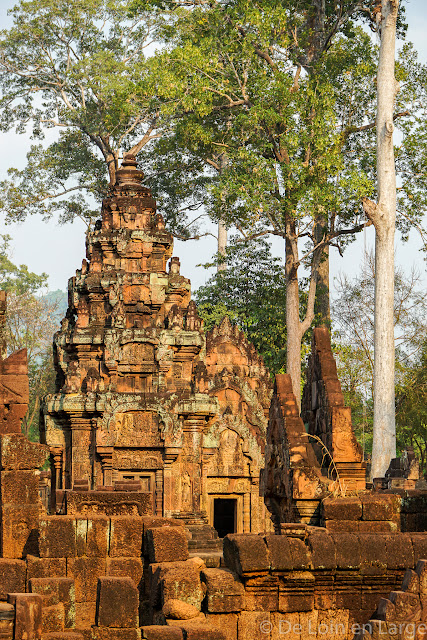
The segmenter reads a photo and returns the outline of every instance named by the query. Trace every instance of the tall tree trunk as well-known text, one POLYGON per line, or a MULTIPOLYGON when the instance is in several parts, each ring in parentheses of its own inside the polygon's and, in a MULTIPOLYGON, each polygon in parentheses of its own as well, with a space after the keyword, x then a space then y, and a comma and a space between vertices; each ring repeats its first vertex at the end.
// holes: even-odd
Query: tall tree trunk
POLYGON ((374 421, 373 432, 372 477, 383 477, 391 460, 396 454, 395 407, 395 382, 394 377, 395 363, 394 322, 394 247, 396 204, 396 182, 393 141, 393 115, 395 98, 398 88, 394 75, 395 61, 396 24, 399 0, 382 0, 380 23, 381 40, 377 81, 377 152, 378 200, 377 204, 365 199, 364 206, 367 215, 374 225, 376 230, 375 251, 375 305, 374 328, 374 421))
MULTIPOLYGON (((217 271, 223 271, 227 269, 227 265, 225 260, 227 243, 228 241, 227 231, 227 227, 224 220, 220 219, 218 223, 218 232, 217 251, 219 256, 223 256, 224 260, 218 263, 217 271)), ((218 172, 220 176, 228 164, 228 160, 227 153, 224 151, 220 156, 218 160, 218 165, 219 167, 218 172)), ((221 195, 221 201, 225 207, 225 199, 224 195, 221 195)))
MULTIPOLYGON (((316 293, 315 314, 319 315, 322 323, 329 328, 331 327, 330 306, 330 292, 329 269, 329 245, 327 245, 322 249, 321 260, 318 270, 318 276, 316 293)), ((314 230, 314 234, 315 242, 318 243, 322 241, 325 230, 328 224, 324 217, 320 217, 315 221, 314 230)))
MULTIPOLYGON (((219 220, 218 225, 218 255, 226 257, 227 237, 227 226, 223 220, 219 220)), ((225 260, 218 264, 217 271, 221 271, 226 270, 227 266, 225 260)))
POLYGON ((286 356, 286 372, 291 376, 293 390, 299 409, 301 408, 301 345, 302 339, 300 318, 299 315, 299 290, 298 275, 294 251, 293 241, 288 234, 285 240, 285 254, 286 260, 285 264, 286 280, 286 329, 287 333, 286 356))

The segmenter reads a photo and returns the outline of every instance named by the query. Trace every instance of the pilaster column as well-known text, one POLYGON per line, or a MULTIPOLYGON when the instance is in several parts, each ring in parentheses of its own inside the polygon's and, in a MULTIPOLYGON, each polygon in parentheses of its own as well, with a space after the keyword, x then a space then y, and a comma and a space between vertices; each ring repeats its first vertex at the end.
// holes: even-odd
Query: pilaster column
POLYGON ((96 450, 101 459, 102 470, 103 476, 103 487, 111 487, 113 484, 113 478, 112 474, 113 470, 113 466, 112 462, 114 447, 110 446, 97 446, 96 450))
POLYGON ((50 458, 52 478, 52 490, 62 489, 63 459, 63 446, 54 446, 50 448, 50 458))
POLYGON ((172 513, 177 510, 178 506, 174 498, 174 482, 172 466, 181 451, 181 447, 166 447, 164 451, 163 487, 163 505, 164 517, 172 517, 172 513))
POLYGON ((249 494, 248 492, 244 494, 243 499, 243 532, 246 533, 250 532, 250 492, 249 494))
POLYGON ((158 469, 155 473, 155 513, 158 517, 163 515, 163 469, 158 469))

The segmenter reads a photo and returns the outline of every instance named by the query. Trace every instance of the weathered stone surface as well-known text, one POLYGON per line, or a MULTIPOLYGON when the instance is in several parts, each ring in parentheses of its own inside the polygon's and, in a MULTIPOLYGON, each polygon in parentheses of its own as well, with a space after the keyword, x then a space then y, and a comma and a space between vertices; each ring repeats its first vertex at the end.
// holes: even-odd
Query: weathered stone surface
POLYGON ((64 605, 60 603, 53 605, 46 606, 43 600, 42 617, 42 630, 43 634, 53 632, 59 632, 65 630, 65 614, 64 605))
POLYGON ((1 506, 1 542, 2 556, 6 558, 21 558, 25 557, 29 554, 38 554, 39 507, 30 505, 24 506, 1 506))
POLYGON ((123 628, 114 628, 110 627, 94 626, 91 631, 91 636, 90 640, 141 640, 141 633, 139 629, 123 628))
POLYGON ((193 605, 200 610, 201 603, 204 597, 204 593, 200 578, 200 569, 190 560, 183 562, 151 564, 149 567, 149 574, 148 579, 149 583, 148 590, 152 605, 162 607, 167 600, 174 599, 181 600, 193 605))
POLYGON ((48 456, 48 446, 31 442, 21 433, 16 434, 8 434, 0 435, 0 465, 3 470, 31 470, 40 468, 45 462, 48 456))
POLYGON ((128 577, 132 579, 135 584, 139 587, 141 583, 143 575, 143 566, 141 558, 121 557, 111 557, 107 558, 106 573, 108 576, 123 577, 128 577))
POLYGON ((269 549, 271 570, 274 572, 289 571, 294 569, 299 571, 306 570, 311 568, 311 559, 308 547, 305 545, 304 541, 297 538, 293 538, 283 535, 276 535, 270 534, 264 538, 269 549))
POLYGON ((111 517, 110 538, 110 544, 109 555, 123 557, 127 556, 138 557, 142 554, 143 538, 143 524, 140 518, 127 516, 111 517))
POLYGON ((308 544, 311 554, 313 569, 322 570, 332 570, 337 567, 336 552, 334 541, 332 537, 325 531, 320 528, 315 531, 311 531, 308 540, 308 544))
POLYGON ((332 539, 334 540, 336 551, 336 560, 338 569, 346 570, 353 569, 351 570, 359 569, 361 564, 362 558, 359 536, 351 533, 342 533, 340 534, 331 534, 332 539))
POLYGON ((100 515, 101 516, 92 516, 87 519, 87 528, 85 554, 90 557, 103 557, 108 554, 110 538, 110 521, 108 517, 100 515))
POLYGON ((52 558, 75 557, 77 552, 76 545, 76 521, 74 517, 70 516, 48 516, 41 519, 39 525, 39 548, 41 557, 52 558))
POLYGON ((188 542, 187 535, 183 528, 175 527, 154 527, 147 530, 146 537, 146 545, 145 552, 148 556, 149 561, 157 563, 160 562, 183 561, 187 560, 189 556, 188 549, 188 542))
POLYGON ((392 521, 400 517, 400 496, 391 494, 379 493, 367 494, 361 494, 361 499, 363 514, 363 520, 376 521, 381 520, 388 521, 392 521))
POLYGON ((234 613, 208 613, 206 617, 207 622, 214 627, 222 631, 226 638, 226 640, 238 640, 238 614, 234 613))
POLYGON ((97 616, 97 625, 102 627, 133 628, 138 626, 138 591, 134 583, 130 578, 113 577, 100 577, 98 583, 97 616))
POLYGON ((73 578, 75 586, 75 596, 76 602, 96 602, 98 580, 99 576, 104 576, 106 573, 106 558, 99 558, 78 557, 67 559, 67 577, 73 578))
POLYGON ((240 611, 245 608, 245 589, 235 573, 229 570, 223 569, 209 569, 205 568, 202 575, 207 587, 206 593, 207 599, 207 610, 211 613, 227 613, 240 611))
POLYGON ((43 640, 85 640, 84 635, 75 631, 64 630, 59 632, 45 633, 43 635, 43 640))
POLYGON ((323 516, 325 520, 344 520, 348 521, 355 520, 360 520, 362 517, 362 503, 360 498, 356 496, 348 496, 350 497, 329 498, 325 498, 322 503, 323 516))
POLYGON ((165 602, 162 609, 165 618, 170 618, 180 620, 184 620, 191 619, 197 617, 200 613, 199 609, 188 603, 181 600, 174 599, 170 599, 165 602))
POLYGON ((67 514, 72 515, 77 515, 82 514, 91 517, 101 513, 107 516, 141 516, 145 514, 150 513, 152 509, 151 496, 146 493, 110 491, 85 491, 80 493, 77 491, 67 492, 67 514))
POLYGON ((26 559, 27 563, 27 575, 28 579, 34 578, 57 577, 66 577, 66 558, 41 558, 30 555, 28 555, 26 559))
POLYGON ((21 592, 25 592, 26 578, 26 563, 21 560, 8 559, 4 558, 0 558, 0 600, 6 600, 7 594, 13 592, 17 593, 21 592))

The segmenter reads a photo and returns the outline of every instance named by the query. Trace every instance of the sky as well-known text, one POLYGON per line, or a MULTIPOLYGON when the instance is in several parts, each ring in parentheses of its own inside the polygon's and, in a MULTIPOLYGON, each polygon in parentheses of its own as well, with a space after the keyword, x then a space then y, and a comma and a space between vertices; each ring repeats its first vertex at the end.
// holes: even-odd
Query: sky
MULTIPOLYGON (((8 233, 12 238, 12 252, 11 259, 18 264, 25 264, 35 273, 48 273, 50 290, 66 290, 68 279, 74 275, 85 255, 85 225, 80 219, 66 225, 59 225, 53 219, 46 223, 37 216, 30 216, 22 223, 7 226, 0 220, 0 233, 8 233)), ((193 290, 207 281, 211 272, 201 266, 216 252, 215 238, 208 237, 198 241, 186 242, 175 241, 174 254, 180 258, 182 274, 191 279, 193 290)), ((361 233, 356 241, 345 250, 344 257, 340 257, 334 248, 331 253, 331 291, 334 296, 334 284, 341 273, 352 277, 356 275, 364 260, 364 252, 374 246, 374 231, 372 227, 361 233)), ((409 28, 407 39, 415 44, 421 62, 427 63, 427 0, 407 0, 405 4, 409 28)), ((22 168, 25 164, 25 157, 31 142, 25 134, 18 135, 13 132, 5 134, 0 133, 0 181, 6 177, 6 172, 9 167, 22 168)), ((408 243, 402 243, 398 235, 396 237, 396 263, 408 270, 414 266, 419 270, 427 287, 426 265, 420 252, 421 240, 414 231, 408 243)), ((6 28, 11 24, 6 12, 16 3, 12 0, 0 0, 0 28, 6 28)), ((285 251, 282 239, 273 239, 273 252, 281 257, 285 251)))

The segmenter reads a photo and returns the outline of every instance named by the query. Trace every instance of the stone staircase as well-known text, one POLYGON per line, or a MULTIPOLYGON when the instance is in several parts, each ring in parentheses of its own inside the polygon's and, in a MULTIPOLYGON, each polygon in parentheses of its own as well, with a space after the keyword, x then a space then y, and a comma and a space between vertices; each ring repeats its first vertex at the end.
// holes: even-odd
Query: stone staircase
POLYGON ((206 524, 187 524, 186 528, 191 537, 188 542, 188 548, 190 557, 200 557, 205 563, 208 568, 215 568, 220 566, 222 558, 222 542, 214 528, 206 524))

